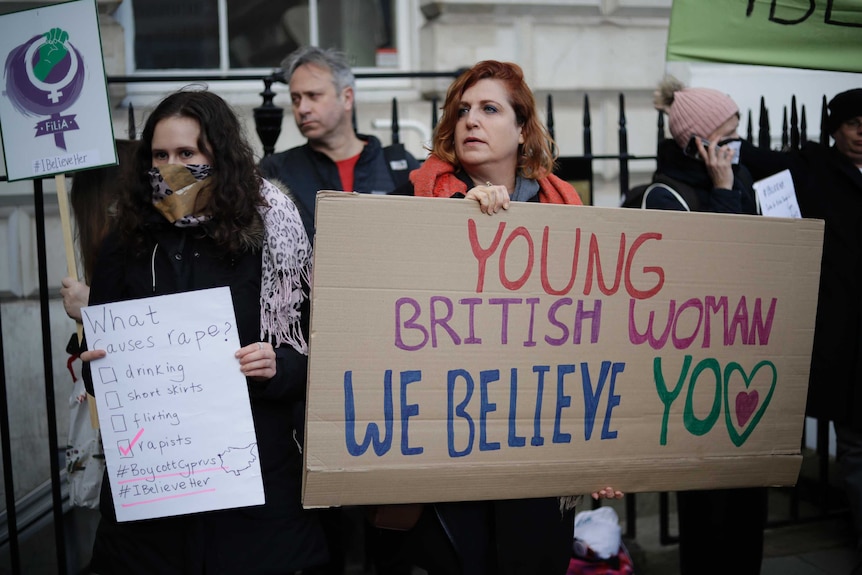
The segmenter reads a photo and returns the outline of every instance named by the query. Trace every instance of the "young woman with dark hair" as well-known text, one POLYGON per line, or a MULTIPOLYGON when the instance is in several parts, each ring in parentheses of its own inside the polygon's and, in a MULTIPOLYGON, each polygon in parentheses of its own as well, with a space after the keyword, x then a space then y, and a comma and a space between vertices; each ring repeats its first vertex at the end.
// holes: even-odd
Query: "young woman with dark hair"
MULTIPOLYGON (((295 206, 284 193, 258 175, 251 150, 242 135, 238 119, 225 101, 209 91, 180 91, 165 98, 148 117, 138 152, 135 183, 119 204, 115 232, 104 242, 93 276, 89 303, 97 304, 225 286, 230 288, 241 346, 235 355, 239 370, 246 376, 256 435, 266 503, 258 506, 138 521, 117 522, 108 480, 103 482, 100 522, 93 551, 92 571, 99 574, 290 573, 324 563, 328 554, 315 512, 301 508, 301 448, 297 438, 301 432, 307 361, 306 344, 310 245, 295 206)), ((83 360, 91 361, 106 356, 104 349, 82 353, 83 360)))

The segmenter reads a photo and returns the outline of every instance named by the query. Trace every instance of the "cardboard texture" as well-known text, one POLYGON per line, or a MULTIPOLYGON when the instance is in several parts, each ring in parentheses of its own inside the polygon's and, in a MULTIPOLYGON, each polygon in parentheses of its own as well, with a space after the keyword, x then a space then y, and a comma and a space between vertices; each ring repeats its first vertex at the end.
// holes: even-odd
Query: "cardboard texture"
POLYGON ((474 202, 322 192, 318 196, 312 300, 303 505, 309 506, 516 498, 589 493, 608 484, 627 492, 795 484, 801 462, 800 451, 817 296, 823 228, 822 221, 517 203, 495 217, 481 214, 474 202))

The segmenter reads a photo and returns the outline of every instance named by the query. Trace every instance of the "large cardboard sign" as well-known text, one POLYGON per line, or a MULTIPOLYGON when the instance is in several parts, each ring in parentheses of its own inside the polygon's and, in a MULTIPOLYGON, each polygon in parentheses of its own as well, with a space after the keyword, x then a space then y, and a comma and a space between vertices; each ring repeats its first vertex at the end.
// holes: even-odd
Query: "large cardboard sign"
POLYGON ((862 25, 862 1, 852 0, 673 0, 667 50, 667 60, 682 60, 763 65, 854 72, 862 72, 862 62, 858 56, 862 43, 860 36, 862 25))
POLYGON ((125 521, 263 504, 264 496, 257 445, 246 381, 233 354, 240 348, 229 288, 225 287, 86 307, 81 311, 89 349, 106 349, 107 357, 92 362, 91 367, 111 491, 118 521, 125 521))
POLYGON ((113 133, 100 40, 96 0, 78 0, 0 16, 0 56, 4 64, 2 93, 0 97, 0 123, 8 179, 12 181, 60 174, 117 163, 113 133))
POLYGON ((817 294, 823 225, 821 221, 516 203, 505 213, 486 217, 470 201, 323 193, 318 195, 314 267, 303 503, 310 506, 529 497, 588 493, 607 485, 629 492, 732 486, 794 484, 801 463, 800 448, 817 294))

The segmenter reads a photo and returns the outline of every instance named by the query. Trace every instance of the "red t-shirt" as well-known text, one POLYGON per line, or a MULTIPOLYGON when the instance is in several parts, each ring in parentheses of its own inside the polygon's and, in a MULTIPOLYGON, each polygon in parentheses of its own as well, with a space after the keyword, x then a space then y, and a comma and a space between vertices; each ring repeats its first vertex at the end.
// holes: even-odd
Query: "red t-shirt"
POLYGON ((358 154, 350 158, 335 162, 338 169, 343 191, 353 191, 354 177, 354 169, 361 154, 358 154))

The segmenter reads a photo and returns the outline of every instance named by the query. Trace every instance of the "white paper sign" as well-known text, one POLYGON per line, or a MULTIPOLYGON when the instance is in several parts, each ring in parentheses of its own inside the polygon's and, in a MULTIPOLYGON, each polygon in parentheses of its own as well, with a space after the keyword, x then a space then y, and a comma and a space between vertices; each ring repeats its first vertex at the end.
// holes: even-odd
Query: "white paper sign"
POLYGON ((91 363, 93 380, 111 489, 118 521, 125 521, 263 504, 264 492, 246 380, 233 353, 240 348, 229 288, 225 287, 82 308, 84 327, 89 349, 106 349, 108 356, 91 363))
POLYGON ((788 169, 758 181, 753 184, 761 210, 762 215, 772 217, 801 218, 801 212, 799 208, 791 175, 788 169))
POLYGON ((49 176, 117 163, 95 0, 79 0, 0 16, 0 56, 4 64, 3 86, 0 90, 0 123, 7 174, 10 181, 49 176))

